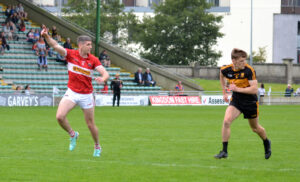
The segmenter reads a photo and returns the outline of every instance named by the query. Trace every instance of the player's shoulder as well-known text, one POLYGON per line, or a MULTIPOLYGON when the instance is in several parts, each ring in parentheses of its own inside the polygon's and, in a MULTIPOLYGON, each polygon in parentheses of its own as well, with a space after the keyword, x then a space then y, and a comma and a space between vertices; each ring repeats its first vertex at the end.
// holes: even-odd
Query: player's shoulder
POLYGON ((220 70, 221 69, 222 70, 231 69, 233 65, 234 64, 228 64, 230 65, 225 65, 221 66, 220 70))
POLYGON ((250 65, 248 64, 246 64, 245 67, 246 70, 253 72, 255 72, 254 68, 250 65))
POLYGON ((99 59, 95 56, 93 54, 89 54, 89 59, 95 61, 99 61, 99 59))

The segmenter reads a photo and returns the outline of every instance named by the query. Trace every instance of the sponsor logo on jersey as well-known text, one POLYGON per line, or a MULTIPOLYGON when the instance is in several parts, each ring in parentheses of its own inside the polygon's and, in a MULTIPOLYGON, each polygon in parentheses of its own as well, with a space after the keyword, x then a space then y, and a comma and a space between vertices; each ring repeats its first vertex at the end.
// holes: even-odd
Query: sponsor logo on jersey
POLYGON ((83 74, 89 76, 91 75, 91 72, 80 68, 75 66, 73 67, 73 71, 82 73, 83 74))

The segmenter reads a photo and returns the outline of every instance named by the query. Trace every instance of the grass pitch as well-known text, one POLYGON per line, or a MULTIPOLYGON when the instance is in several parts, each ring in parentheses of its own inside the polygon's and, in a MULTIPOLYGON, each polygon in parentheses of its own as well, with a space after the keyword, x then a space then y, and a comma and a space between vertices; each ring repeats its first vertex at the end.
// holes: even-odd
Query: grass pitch
POLYGON ((0 108, 1 117, 0 122, 0 181, 105 181, 114 182, 181 181, 223 181, 250 181, 272 182, 285 181, 300 181, 300 159, 299 155, 300 147, 300 121, 300 106, 260 106, 260 122, 266 129, 269 137, 272 141, 272 156, 269 160, 265 160, 262 142, 257 135, 252 132, 247 121, 241 117, 233 123, 231 139, 229 143, 229 159, 216 160, 212 157, 221 150, 221 128, 225 107, 196 107, 122 107, 118 108, 106 107, 97 107, 95 114, 100 133, 100 139, 103 150, 101 158, 93 158, 93 141, 83 119, 83 113, 78 107, 70 113, 68 118, 73 128, 79 131, 80 137, 75 151, 68 151, 69 137, 58 125, 55 118, 56 108, 46 107, 28 107, 0 108))

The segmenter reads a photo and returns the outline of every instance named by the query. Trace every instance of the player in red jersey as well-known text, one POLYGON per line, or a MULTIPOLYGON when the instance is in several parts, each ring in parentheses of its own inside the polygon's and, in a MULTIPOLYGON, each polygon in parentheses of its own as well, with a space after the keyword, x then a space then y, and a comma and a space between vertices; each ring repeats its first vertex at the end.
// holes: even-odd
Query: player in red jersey
POLYGON ((57 52, 62 56, 65 57, 68 64, 68 75, 69 73, 68 89, 59 104, 58 109, 56 115, 58 122, 63 129, 69 133, 70 137, 70 141, 69 150, 74 151, 79 134, 78 132, 73 130, 70 125, 66 117, 69 112, 77 105, 78 105, 82 108, 86 122, 95 143, 94 156, 99 157, 101 153, 101 149, 99 141, 98 130, 94 120, 94 107, 95 107, 93 95, 92 78, 92 74, 94 69, 102 75, 101 77, 96 77, 95 79, 99 84, 103 82, 108 80, 109 75, 98 59, 90 53, 92 48, 92 39, 88 36, 82 35, 77 38, 78 50, 65 49, 61 46, 53 39, 49 35, 47 31, 46 27, 43 27, 41 34, 46 40, 49 45, 57 52))

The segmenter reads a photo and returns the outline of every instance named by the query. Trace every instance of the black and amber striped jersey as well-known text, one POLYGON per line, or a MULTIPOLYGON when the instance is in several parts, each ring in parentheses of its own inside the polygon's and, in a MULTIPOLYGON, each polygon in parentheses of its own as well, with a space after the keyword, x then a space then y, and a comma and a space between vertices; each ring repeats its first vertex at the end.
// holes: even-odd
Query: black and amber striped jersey
MULTIPOLYGON (((229 64, 231 65, 228 65, 221 67, 221 72, 227 79, 230 84, 234 84, 238 87, 243 88, 249 87, 250 86, 249 81, 252 80, 256 80, 256 75, 255 71, 250 65, 246 64, 244 69, 240 70, 235 70, 233 64, 229 64)), ((253 101, 257 101, 257 95, 255 94, 247 94, 235 92, 233 92, 232 96, 233 100, 238 99, 236 100, 253 101)))

